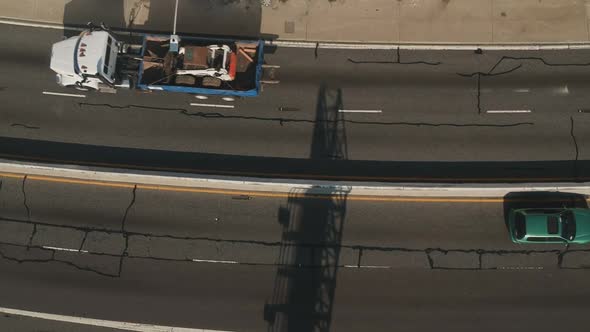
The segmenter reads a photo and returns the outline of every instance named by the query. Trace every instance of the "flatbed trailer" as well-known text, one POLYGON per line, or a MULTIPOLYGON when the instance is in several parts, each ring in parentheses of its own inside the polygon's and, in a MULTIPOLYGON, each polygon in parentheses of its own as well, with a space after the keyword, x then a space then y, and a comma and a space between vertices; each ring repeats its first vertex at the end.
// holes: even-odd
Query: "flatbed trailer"
POLYGON ((140 43, 125 42, 126 35, 119 36, 104 27, 89 29, 74 37, 55 43, 52 48, 51 69, 56 72, 58 84, 83 90, 96 90, 106 92, 112 92, 122 88, 165 91, 191 94, 245 97, 254 97, 259 95, 262 89, 262 83, 279 83, 275 76, 277 67, 264 64, 264 40, 240 40, 225 38, 192 37, 146 34, 141 37, 140 43))
POLYGON ((141 52, 142 61, 139 67, 138 75, 137 88, 144 90, 157 90, 195 94, 224 95, 246 97, 255 97, 260 93, 263 70, 264 54, 264 42, 260 40, 244 40, 218 39, 194 37, 181 37, 180 47, 191 51, 185 51, 183 66, 199 66, 196 54, 204 51, 211 45, 228 45, 231 50, 230 71, 234 72, 233 80, 218 80, 219 85, 215 86, 215 81, 209 83, 211 76, 174 75, 166 70, 166 52, 169 41, 169 36, 155 35, 145 35, 143 41, 141 52), (187 61, 190 54, 191 61, 187 61), (154 61, 152 55, 156 56, 154 61), (160 59, 164 59, 163 63, 160 59))

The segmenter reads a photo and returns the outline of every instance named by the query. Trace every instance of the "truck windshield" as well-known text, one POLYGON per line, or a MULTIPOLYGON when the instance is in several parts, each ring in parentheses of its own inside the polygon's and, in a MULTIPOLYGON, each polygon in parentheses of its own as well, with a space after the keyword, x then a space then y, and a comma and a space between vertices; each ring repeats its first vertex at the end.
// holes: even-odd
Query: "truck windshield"
POLYGON ((104 62, 103 71, 106 76, 109 76, 109 67, 111 52, 111 48, 112 40, 110 36, 108 39, 106 50, 106 53, 104 58, 104 62))
POLYGON ((576 224, 573 212, 569 211, 565 211, 567 212, 562 213, 561 217, 562 225, 562 237, 566 239, 571 241, 575 238, 576 228, 576 224))

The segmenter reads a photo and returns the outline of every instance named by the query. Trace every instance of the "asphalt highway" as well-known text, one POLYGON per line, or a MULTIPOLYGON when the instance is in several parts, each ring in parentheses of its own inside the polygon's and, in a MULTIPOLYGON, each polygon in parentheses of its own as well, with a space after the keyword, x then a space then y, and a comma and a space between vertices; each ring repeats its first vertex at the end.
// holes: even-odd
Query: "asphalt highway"
POLYGON ((265 85, 260 97, 242 99, 229 103, 213 97, 204 102, 185 94, 144 93, 122 90, 115 94, 86 93, 58 88, 49 67, 50 44, 63 38, 63 31, 2 25, 0 31, 0 100, 2 104, 0 157, 11 159, 221 174, 361 180, 459 182, 583 181, 589 179, 588 149, 590 117, 590 104, 587 96, 590 52, 585 50, 533 52, 451 52, 299 49, 278 47, 267 50, 266 63, 280 65, 280 85, 265 85), (83 94, 84 98, 46 95, 42 92, 83 94), (233 106, 229 108, 189 106, 194 102, 233 106), (377 113, 361 113, 353 111, 381 111, 377 113), (498 112, 527 111, 523 113, 493 113, 498 112))
MULTIPOLYGON (((282 197, 266 197, 247 193, 217 194, 146 190, 134 188, 3 176, 0 194, 0 307, 72 316, 172 326, 237 331, 359 331, 428 331, 445 326, 445 330, 462 331, 532 330, 549 331, 562 327, 566 319, 569 331, 584 331, 587 327, 589 250, 582 246, 521 246, 510 243, 505 224, 505 211, 516 206, 588 206, 588 198, 573 194, 513 193, 503 198, 476 201, 451 199, 433 202, 420 198, 410 201, 383 201, 361 200, 336 191, 331 197, 311 198, 295 191, 282 197)), ((5 317, 2 321, 18 326, 45 326, 35 320, 16 321, 5 317)))

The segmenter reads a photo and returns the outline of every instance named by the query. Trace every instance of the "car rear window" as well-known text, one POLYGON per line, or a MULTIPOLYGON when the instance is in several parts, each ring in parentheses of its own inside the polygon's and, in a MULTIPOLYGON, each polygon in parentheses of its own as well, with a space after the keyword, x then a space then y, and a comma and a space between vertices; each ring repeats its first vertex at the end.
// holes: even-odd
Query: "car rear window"
POLYGON ((522 213, 516 213, 515 218, 515 236, 517 239, 521 239, 525 236, 526 232, 526 228, 525 217, 522 213))
POLYGON ((547 222, 547 230, 548 234, 558 234, 559 228, 559 221, 557 217, 555 216, 549 216, 547 222))

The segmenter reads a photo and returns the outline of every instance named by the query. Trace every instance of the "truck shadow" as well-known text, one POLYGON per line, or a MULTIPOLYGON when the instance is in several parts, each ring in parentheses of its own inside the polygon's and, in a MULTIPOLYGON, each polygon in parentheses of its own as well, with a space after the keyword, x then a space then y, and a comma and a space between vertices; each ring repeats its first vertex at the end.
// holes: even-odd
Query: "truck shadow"
POLYGON ((559 192, 542 191, 540 192, 511 192, 504 196, 504 201, 503 205, 505 224, 508 230, 508 220, 509 214, 511 209, 536 208, 588 208, 587 196, 575 193, 559 192))
MULTIPOLYGON (((88 22, 98 23, 103 22, 108 26, 115 28, 127 28, 126 19, 124 9, 124 1, 118 0, 72 0, 64 5, 64 10, 63 25, 70 27, 85 27, 88 22)), ((73 30, 64 30, 64 37, 71 37, 79 34, 79 31, 73 30)))
MULTIPOLYGON (((333 188, 323 189, 312 189, 305 191, 294 190, 289 196, 286 207, 281 207, 279 211, 279 223, 284 227, 277 265, 277 272, 272 297, 264 306, 264 318, 268 323, 268 331, 329 331, 330 327, 339 265, 340 251, 346 211, 348 188, 333 188)), ((342 101, 341 90, 322 86, 319 91, 316 115, 317 123, 314 129, 310 158, 314 160, 323 159, 346 160, 348 155, 344 123, 340 112, 342 101)))
MULTIPOLYGON (((103 22, 112 29, 117 30, 168 34, 172 34, 174 22, 175 0, 138 0, 126 2, 119 0, 72 0, 65 5, 63 23, 67 26, 83 27, 89 22, 97 24, 103 22)), ((233 1, 221 0, 201 0, 197 1, 189 0, 179 0, 177 27, 177 33, 183 35, 200 35, 251 38, 260 38, 261 6, 260 1, 254 0, 233 1)), ((67 36, 77 35, 78 31, 67 31, 63 33, 67 36)))

